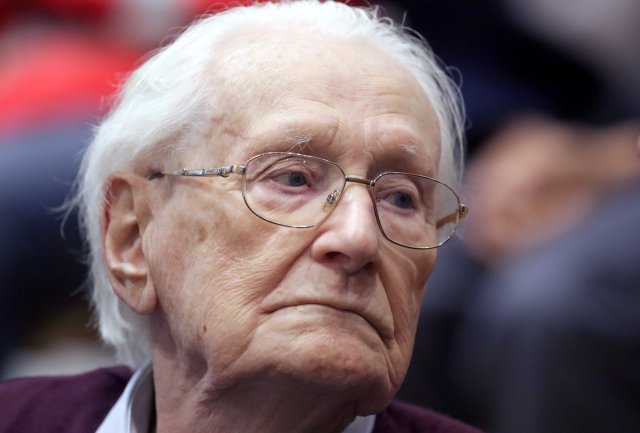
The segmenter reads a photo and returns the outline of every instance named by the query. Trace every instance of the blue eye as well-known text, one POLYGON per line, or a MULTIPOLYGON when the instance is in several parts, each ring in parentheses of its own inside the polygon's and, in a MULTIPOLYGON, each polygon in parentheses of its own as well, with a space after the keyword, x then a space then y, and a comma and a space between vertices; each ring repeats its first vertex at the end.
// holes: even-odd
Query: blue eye
POLYGON ((304 185, 309 185, 307 178, 304 173, 296 172, 288 172, 280 174, 276 177, 276 181, 286 186, 297 187, 306 186, 304 185))
POLYGON ((393 205, 399 208, 404 209, 409 209, 414 207, 413 198, 408 194, 397 192, 391 195, 390 199, 393 205))

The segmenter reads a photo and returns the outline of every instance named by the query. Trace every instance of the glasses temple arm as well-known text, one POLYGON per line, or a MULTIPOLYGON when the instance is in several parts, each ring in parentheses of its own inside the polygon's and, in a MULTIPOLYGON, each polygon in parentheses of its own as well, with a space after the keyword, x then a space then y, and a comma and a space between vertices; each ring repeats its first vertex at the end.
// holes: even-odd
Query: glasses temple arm
POLYGON ((467 215, 469 210, 468 206, 463 204, 459 204, 459 205, 455 212, 445 216, 436 222, 436 229, 439 229, 446 225, 457 221, 463 218, 467 215))
POLYGON ((245 170, 245 166, 241 165, 229 165, 229 166, 210 169, 205 168, 199 169, 191 169, 183 168, 174 172, 155 172, 147 176, 149 180, 162 176, 184 176, 207 177, 215 176, 228 177, 231 173, 243 174, 245 170))

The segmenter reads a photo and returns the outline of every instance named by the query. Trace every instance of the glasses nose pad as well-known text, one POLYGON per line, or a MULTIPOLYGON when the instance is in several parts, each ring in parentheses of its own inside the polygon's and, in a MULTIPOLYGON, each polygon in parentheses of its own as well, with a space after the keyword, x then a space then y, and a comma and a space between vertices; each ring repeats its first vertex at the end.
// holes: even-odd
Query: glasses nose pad
POLYGON ((338 198, 340 194, 340 191, 337 187, 335 190, 327 195, 325 203, 323 209, 323 211, 329 211, 337 201, 338 198))

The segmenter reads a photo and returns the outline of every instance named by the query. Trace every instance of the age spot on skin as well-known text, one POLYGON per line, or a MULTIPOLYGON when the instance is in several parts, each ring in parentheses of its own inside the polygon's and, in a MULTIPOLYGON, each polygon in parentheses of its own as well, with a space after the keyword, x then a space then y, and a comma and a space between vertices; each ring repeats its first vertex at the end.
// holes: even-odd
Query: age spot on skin
POLYGON ((199 242, 202 242, 206 239, 207 235, 207 231, 205 227, 201 226, 198 230, 197 238, 199 242))
POLYGON ((202 330, 201 332, 198 332, 196 337, 199 342, 200 340, 200 342, 204 339, 207 332, 207 326, 205 325, 203 325, 202 330))

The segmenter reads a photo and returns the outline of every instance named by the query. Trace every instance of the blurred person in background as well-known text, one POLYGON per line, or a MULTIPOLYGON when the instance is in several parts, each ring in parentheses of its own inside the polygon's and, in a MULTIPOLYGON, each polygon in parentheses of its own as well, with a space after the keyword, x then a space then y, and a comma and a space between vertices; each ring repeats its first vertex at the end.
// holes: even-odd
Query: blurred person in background
POLYGON ((392 401, 409 365, 425 282, 435 265, 437 248, 449 240, 467 209, 449 184, 456 185, 461 174, 463 114, 457 89, 425 44, 371 9, 356 9, 340 3, 307 0, 231 9, 199 20, 143 64, 127 80, 112 111, 99 126, 83 160, 76 199, 91 258, 92 294, 102 337, 135 372, 127 368, 108 368, 78 376, 11 380, 0 387, 0 428, 23 431, 174 432, 231 432, 472 433, 478 430, 426 409, 392 401))
POLYGON ((639 123, 628 123, 602 128, 585 127, 538 120, 526 120, 501 133, 474 162, 467 180, 475 192, 472 204, 478 213, 468 223, 465 241, 466 252, 489 269, 474 285, 480 293, 465 308, 456 336, 451 361, 452 386, 459 392, 459 401, 466 418, 495 433, 560 431, 565 432, 636 432, 640 426, 640 350, 640 316, 637 311, 640 300, 640 231, 636 229, 640 216, 640 156, 635 144, 640 131, 639 123))
POLYGON ((461 69, 462 85, 470 119, 471 161, 465 187, 474 204, 461 239, 439 255, 440 263, 429 282, 416 342, 416 352, 400 397, 438 408, 494 432, 561 432, 639 431, 640 396, 637 321, 638 256, 637 221, 639 163, 634 147, 638 133, 640 114, 640 90, 638 68, 640 5, 636 2, 530 2, 514 0, 479 4, 467 1, 406 3, 412 24, 423 32, 443 58, 461 69), (444 39, 432 38, 430 32, 448 35, 461 43, 449 47, 444 39), (427 7, 439 4, 434 16, 427 7))

